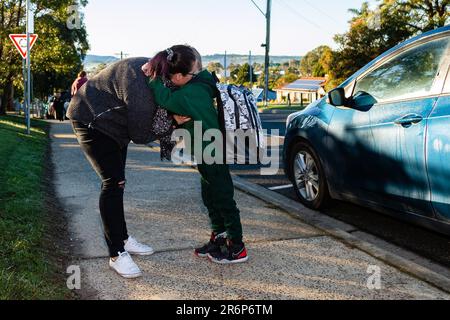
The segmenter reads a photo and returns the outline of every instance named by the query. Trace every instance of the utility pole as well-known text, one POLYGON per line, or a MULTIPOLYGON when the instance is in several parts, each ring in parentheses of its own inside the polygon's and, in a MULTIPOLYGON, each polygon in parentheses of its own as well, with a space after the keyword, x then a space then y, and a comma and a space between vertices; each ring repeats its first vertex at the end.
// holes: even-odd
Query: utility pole
POLYGON ((252 53, 253 52, 249 51, 249 65, 250 81, 251 90, 253 87, 253 78, 252 74, 253 76, 252 60, 252 53))
POLYGON ((31 79, 30 62, 30 32, 33 30, 30 30, 30 13, 31 8, 30 4, 30 0, 27 0, 26 7, 26 25, 27 55, 26 59, 27 75, 27 89, 26 98, 27 102, 26 103, 26 114, 27 130, 27 134, 30 135, 30 119, 31 97, 31 84, 30 77, 31 79))
POLYGON ((261 45, 263 46, 261 47, 265 47, 265 77, 264 100, 264 105, 267 106, 268 100, 268 93, 269 75, 270 53, 270 42, 271 18, 271 14, 272 0, 267 0, 267 6, 266 13, 264 13, 262 9, 256 4, 254 0, 250 0, 256 7, 264 16, 266 19, 266 43, 261 45))
POLYGON ((128 53, 124 53, 122 50, 120 53, 116 53, 115 55, 120 56, 120 60, 123 60, 124 56, 125 58, 129 56, 129 55, 128 53))
POLYGON ((225 83, 227 83, 227 51, 225 51, 224 62, 224 75, 225 83))
POLYGON ((270 41, 271 19, 271 10, 272 0, 267 0, 267 8, 265 18, 266 16, 266 33, 265 54, 265 80, 264 101, 264 106, 268 106, 268 95, 269 75, 270 53, 270 41))

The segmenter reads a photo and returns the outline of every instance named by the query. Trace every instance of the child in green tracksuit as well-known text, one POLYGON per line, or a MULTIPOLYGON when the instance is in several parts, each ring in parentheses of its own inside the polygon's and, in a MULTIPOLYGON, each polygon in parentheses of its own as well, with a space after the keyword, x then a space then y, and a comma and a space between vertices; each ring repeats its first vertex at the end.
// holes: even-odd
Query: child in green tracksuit
MULTIPOLYGON (((192 120, 182 126, 190 132, 192 141, 203 138, 194 136, 194 121, 201 121, 203 133, 209 129, 219 129, 218 113, 214 105, 215 91, 215 84, 213 76, 207 71, 201 71, 201 59, 197 51, 193 47, 179 45, 158 53, 149 63, 144 70, 151 79, 149 84, 154 93, 156 103, 172 113, 188 117, 192 120), (179 89, 174 91, 165 86, 163 79, 168 80, 179 89), (194 82, 192 78, 197 78, 194 82)), ((247 251, 243 242, 242 229, 239 211, 234 200, 234 188, 229 169, 228 164, 205 164, 199 160, 198 169, 201 176, 202 199, 208 211, 212 229, 211 239, 205 246, 195 249, 195 254, 200 257, 208 257, 211 261, 222 264, 246 262, 248 260, 247 251)), ((202 143, 203 148, 207 145, 202 143)))

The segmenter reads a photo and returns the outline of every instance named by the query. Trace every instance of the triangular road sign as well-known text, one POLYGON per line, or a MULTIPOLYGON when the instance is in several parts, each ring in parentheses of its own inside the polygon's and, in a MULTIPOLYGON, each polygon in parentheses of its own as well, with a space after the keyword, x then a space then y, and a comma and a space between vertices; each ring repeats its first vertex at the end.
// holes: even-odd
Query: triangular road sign
MULTIPOLYGON (((18 50, 22 57, 25 59, 27 58, 27 38, 26 34, 10 34, 9 36, 15 46, 18 50)), ((30 51, 39 36, 36 34, 30 34, 30 51)))

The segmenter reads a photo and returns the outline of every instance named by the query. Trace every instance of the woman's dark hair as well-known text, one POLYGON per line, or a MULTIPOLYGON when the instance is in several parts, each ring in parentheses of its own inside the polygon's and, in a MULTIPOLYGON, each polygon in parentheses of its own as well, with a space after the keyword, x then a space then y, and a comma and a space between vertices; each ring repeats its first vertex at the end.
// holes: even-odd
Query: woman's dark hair
POLYGON ((184 45, 175 45, 168 49, 160 52, 153 57, 150 62, 149 74, 152 79, 157 77, 161 77, 167 79, 169 78, 169 76, 174 74, 179 73, 186 75, 191 72, 194 65, 197 59, 197 55, 196 54, 191 47, 184 45))
POLYGON ((85 71, 81 71, 78 75, 78 77, 86 77, 87 75, 85 71))

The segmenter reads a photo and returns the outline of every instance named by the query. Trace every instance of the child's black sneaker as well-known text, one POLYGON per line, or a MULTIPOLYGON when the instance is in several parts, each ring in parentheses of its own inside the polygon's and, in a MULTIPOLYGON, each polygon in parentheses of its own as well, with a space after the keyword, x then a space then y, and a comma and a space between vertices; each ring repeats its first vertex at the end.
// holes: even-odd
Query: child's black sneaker
POLYGON ((207 244, 200 248, 196 248, 194 251, 195 255, 201 258, 207 258, 209 253, 218 252, 220 252, 222 247, 226 245, 226 236, 227 236, 226 232, 219 234, 217 234, 213 232, 210 240, 207 244))
POLYGON ((248 257, 247 251, 243 242, 234 244, 232 241, 228 240, 225 250, 212 252, 208 254, 208 257, 212 262, 220 264, 234 264, 247 262, 249 258, 248 257))

